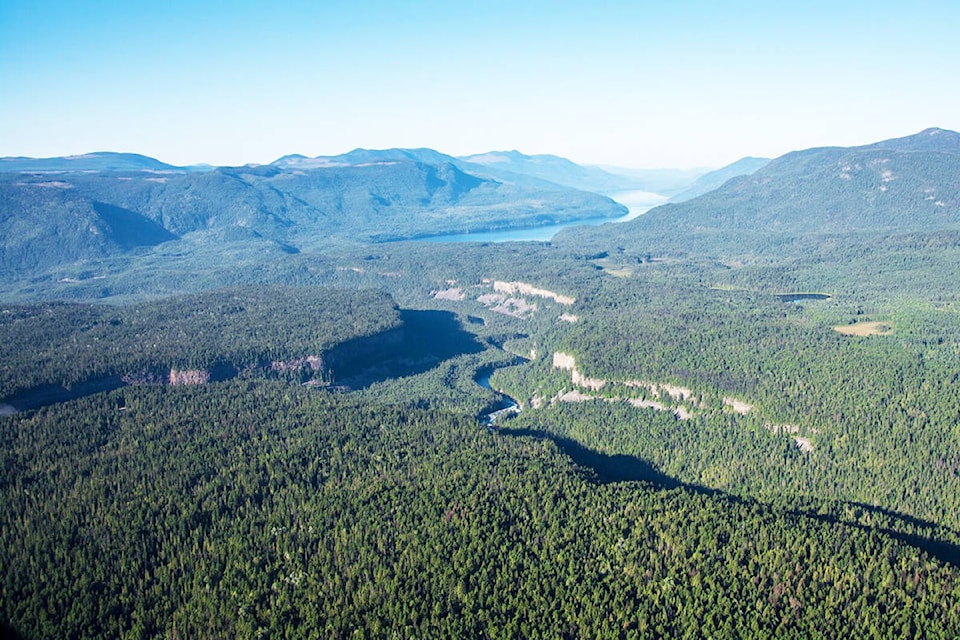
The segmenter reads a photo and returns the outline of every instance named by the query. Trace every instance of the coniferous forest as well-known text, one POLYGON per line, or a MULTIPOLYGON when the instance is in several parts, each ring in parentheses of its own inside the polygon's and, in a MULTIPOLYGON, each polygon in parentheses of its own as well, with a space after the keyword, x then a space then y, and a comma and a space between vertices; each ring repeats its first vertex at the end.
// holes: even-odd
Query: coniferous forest
MULTIPOLYGON (((629 222, 567 229, 549 243, 319 242, 293 248, 298 235, 193 235, 74 262, 46 258, 38 272, 6 271, 0 315, 0 617, 3 631, 26 638, 362 637, 763 638, 956 638, 960 633, 960 222, 952 195, 938 191, 936 209, 924 194, 955 181, 950 145, 925 150, 928 134, 850 150, 788 155, 691 201, 662 207, 629 222), (899 175, 891 203, 878 203, 870 160, 888 154, 899 175), (838 159, 864 170, 822 189, 838 159)), ((121 192, 105 175, 81 178, 90 194, 121 192)))

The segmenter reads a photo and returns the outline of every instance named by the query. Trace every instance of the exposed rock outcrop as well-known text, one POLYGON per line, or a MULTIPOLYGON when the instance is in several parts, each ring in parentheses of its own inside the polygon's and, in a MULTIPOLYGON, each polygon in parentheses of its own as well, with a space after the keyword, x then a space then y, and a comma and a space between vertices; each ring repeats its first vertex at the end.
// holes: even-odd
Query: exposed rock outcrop
POLYGON ((169 376, 169 383, 171 386, 198 385, 207 384, 210 380, 210 371, 196 369, 192 370, 187 370, 171 369, 169 376))

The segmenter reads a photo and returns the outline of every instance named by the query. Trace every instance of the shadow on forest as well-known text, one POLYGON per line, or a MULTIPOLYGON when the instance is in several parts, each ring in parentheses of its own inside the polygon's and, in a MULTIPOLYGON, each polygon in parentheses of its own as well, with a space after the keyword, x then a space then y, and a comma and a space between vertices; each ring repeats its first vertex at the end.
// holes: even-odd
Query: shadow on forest
POLYGON ((833 514, 825 514, 810 510, 794 510, 789 513, 816 519, 823 522, 844 524, 866 531, 876 531, 889 536, 907 545, 918 548, 945 563, 960 568, 960 544, 935 537, 944 529, 935 523, 880 507, 856 502, 843 502, 839 504, 855 508, 889 522, 890 526, 873 526, 851 521, 833 514))
MULTIPOLYGON (((539 430, 506 428, 499 430, 499 434, 514 437, 531 437, 552 442, 578 465, 591 471, 593 480, 602 484, 635 481, 646 482, 658 489, 680 489, 741 504, 765 504, 756 500, 735 495, 720 490, 682 482, 660 472, 642 458, 625 454, 609 455, 592 450, 574 440, 539 430)), ((909 546, 919 549, 947 564, 960 568, 960 544, 937 538, 944 529, 934 523, 879 507, 853 502, 836 502, 837 506, 847 506, 882 519, 885 524, 878 526, 867 525, 830 513, 822 513, 813 507, 802 509, 785 508, 783 512, 799 518, 809 518, 824 523, 850 526, 864 531, 881 533, 909 546)), ((772 510, 778 508, 773 505, 764 505, 772 510)))
POLYGON ((444 311, 401 309, 400 314, 402 323, 400 327, 378 335, 358 338, 344 342, 327 352, 324 358, 331 370, 335 384, 355 389, 361 389, 385 380, 424 373, 444 361, 461 355, 479 353, 485 348, 472 333, 464 331, 455 313, 444 311))
POLYGON ((7 640, 26 640, 25 636, 21 635, 15 628, 4 622, 0 622, 0 638, 7 640))
MULTIPOLYGON (((335 384, 354 389, 364 388, 374 383, 392 378, 410 376, 428 371, 443 361, 464 354, 480 353, 485 348, 472 333, 464 331, 455 314, 443 311, 400 310, 401 326, 378 334, 351 339, 337 345, 323 354, 324 363, 330 370, 335 384)), ((114 374, 77 382, 67 387, 56 384, 44 385, 23 391, 8 398, 0 398, 0 411, 6 404, 8 412, 30 410, 121 388, 131 383, 125 376, 114 374)), ((248 368, 232 362, 220 362, 207 367, 210 382, 219 382, 233 379, 248 368)), ((169 384, 170 367, 158 365, 141 374, 143 381, 138 383, 169 384)), ((259 362, 258 368, 269 375, 270 360, 259 362)))
POLYGON ((578 465, 591 470, 596 481, 604 484, 613 482, 640 481, 652 484, 658 488, 671 489, 685 485, 674 479, 659 472, 651 465, 639 457, 621 454, 615 455, 604 454, 585 447, 576 441, 546 432, 532 429, 501 429, 500 434, 519 438, 523 436, 549 440, 578 465))

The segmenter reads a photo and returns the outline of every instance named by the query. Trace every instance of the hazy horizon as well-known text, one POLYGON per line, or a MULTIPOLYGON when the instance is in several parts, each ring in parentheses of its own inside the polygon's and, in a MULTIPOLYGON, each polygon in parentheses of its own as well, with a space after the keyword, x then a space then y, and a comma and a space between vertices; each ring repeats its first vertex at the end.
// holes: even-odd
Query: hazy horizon
POLYGON ((907 4, 890 2, 809 3, 793 8, 754 2, 609 3, 598 7, 565 2, 491 3, 468 7, 437 2, 287 3, 275 8, 245 1, 220 7, 177 0, 162 6, 143 3, 57 3, 43 0, 0 4, 0 82, 6 91, 0 106, 0 156, 52 157, 103 151, 139 153, 176 165, 269 163, 286 154, 335 155, 357 148, 427 147, 458 156, 508 149, 562 156, 584 165, 680 169, 721 167, 745 156, 775 157, 796 149, 820 146, 852 146, 913 134, 930 127, 960 130, 959 89, 949 80, 960 61, 960 47, 951 30, 960 19, 960 6, 946 1, 907 4))

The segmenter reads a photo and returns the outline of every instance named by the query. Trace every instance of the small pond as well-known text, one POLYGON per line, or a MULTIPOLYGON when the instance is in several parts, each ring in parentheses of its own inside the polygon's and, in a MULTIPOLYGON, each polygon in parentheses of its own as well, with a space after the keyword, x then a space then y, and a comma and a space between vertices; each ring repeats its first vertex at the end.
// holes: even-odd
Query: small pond
POLYGON ((807 300, 826 300, 831 299, 832 296, 828 294, 818 293, 796 292, 792 293, 774 294, 780 301, 788 303, 798 303, 807 300))

